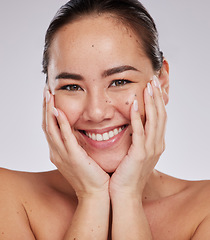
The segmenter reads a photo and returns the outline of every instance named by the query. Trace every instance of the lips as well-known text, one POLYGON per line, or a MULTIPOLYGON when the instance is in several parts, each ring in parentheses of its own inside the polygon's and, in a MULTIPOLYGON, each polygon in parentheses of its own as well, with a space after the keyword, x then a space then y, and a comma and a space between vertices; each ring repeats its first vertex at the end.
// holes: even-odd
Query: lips
POLYGON ((123 131, 128 125, 121 125, 123 126, 113 128, 108 130, 95 130, 97 131, 91 130, 80 130, 80 132, 81 132, 89 138, 94 141, 100 142, 105 141, 107 141, 113 138, 123 131))
POLYGON ((106 141, 112 138, 120 133, 126 126, 125 124, 124 126, 123 126, 116 128, 113 130, 102 133, 104 134, 97 133, 85 132, 85 135, 89 137, 91 139, 95 141, 106 141))

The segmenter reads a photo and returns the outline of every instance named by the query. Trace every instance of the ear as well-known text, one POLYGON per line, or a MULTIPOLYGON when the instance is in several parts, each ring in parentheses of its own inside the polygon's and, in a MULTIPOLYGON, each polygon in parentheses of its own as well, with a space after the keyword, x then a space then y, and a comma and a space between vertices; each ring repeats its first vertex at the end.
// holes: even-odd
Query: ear
POLYGON ((169 65, 166 59, 165 60, 164 58, 162 67, 159 73, 159 79, 161 86, 163 97, 163 99, 165 103, 165 105, 167 105, 169 101, 169 65))

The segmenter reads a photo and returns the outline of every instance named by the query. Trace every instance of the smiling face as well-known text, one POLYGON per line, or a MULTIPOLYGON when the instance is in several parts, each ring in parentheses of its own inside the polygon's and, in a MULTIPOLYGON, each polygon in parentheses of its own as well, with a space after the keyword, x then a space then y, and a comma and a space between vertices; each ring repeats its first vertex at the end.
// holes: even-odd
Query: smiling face
POLYGON ((50 60, 48 70, 48 76, 50 88, 55 95, 55 107, 63 111, 67 117, 78 142, 95 161, 107 172, 113 172, 127 153, 132 141, 132 131, 130 119, 130 107, 136 97, 138 99, 140 112, 144 125, 145 117, 143 95, 143 91, 154 74, 153 68, 149 59, 140 47, 139 39, 133 32, 121 24, 117 23, 113 18, 103 15, 104 16, 86 17, 62 27, 56 34, 50 48, 50 60))

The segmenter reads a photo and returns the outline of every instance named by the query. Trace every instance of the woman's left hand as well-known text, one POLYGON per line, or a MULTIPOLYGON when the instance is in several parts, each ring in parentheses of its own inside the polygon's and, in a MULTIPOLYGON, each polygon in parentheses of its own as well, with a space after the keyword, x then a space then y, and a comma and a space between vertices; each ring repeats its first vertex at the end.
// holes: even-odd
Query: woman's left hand
POLYGON ((128 153, 122 161, 112 176, 110 180, 110 194, 111 198, 120 195, 142 199, 142 194, 145 186, 153 170, 161 155, 165 149, 165 132, 167 117, 164 101, 162 97, 162 94, 159 81, 156 77, 154 77, 152 83, 148 83, 146 88, 144 92, 145 110, 146 114, 146 118, 145 129, 141 121, 140 114, 138 108, 138 103, 135 99, 131 109, 131 123, 133 131, 132 138, 132 143, 128 152, 128 153))

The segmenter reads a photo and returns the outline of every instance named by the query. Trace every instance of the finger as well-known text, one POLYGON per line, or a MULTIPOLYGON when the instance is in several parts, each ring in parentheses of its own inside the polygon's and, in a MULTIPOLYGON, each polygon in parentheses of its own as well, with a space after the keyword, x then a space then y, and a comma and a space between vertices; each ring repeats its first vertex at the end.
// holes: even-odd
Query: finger
MULTIPOLYGON (((44 89, 44 95, 43 93, 44 97, 43 101, 42 116, 42 128, 45 134, 45 136, 49 145, 52 145, 51 139, 50 138, 48 134, 47 135, 46 124, 46 99, 48 92, 47 94, 48 88, 47 84, 44 89)), ((48 97, 49 99, 49 94, 48 97)))
POLYGON ((46 125, 46 131, 47 137, 51 146, 52 147, 57 150, 60 154, 65 154, 66 152, 66 150, 61 137, 60 130, 58 126, 56 118, 53 112, 54 104, 54 99, 53 95, 50 94, 48 90, 47 92, 46 95, 46 121, 45 119, 46 125))
POLYGON ((94 171, 94 174, 100 174, 97 176, 101 175, 102 168, 91 158, 89 157, 87 153, 79 144, 75 136, 72 131, 69 121, 64 113, 59 109, 54 108, 54 113, 57 119, 60 129, 61 137, 65 146, 68 155, 68 159, 72 162, 74 170, 78 169, 80 171, 80 175, 84 177, 88 173, 86 172, 94 171))
MULTIPOLYGON (((48 92, 47 94, 48 88, 47 84, 44 89, 43 97, 44 97, 43 101, 42 118, 42 128, 45 134, 47 141, 49 145, 49 151, 50 159, 53 164, 55 164, 57 163, 55 162, 60 160, 60 157, 57 151, 53 145, 53 144, 50 138, 47 133, 46 128, 46 99, 48 92)), ((49 98, 49 95, 48 96, 49 98)))
POLYGON ((42 128, 44 132, 45 134, 46 132, 46 93, 48 89, 48 87, 49 86, 45 85, 43 93, 43 100, 42 115, 42 128))
POLYGON ((157 114, 156 107, 154 102, 153 93, 154 95, 152 87, 150 83, 149 84, 148 82, 147 87, 144 92, 145 106, 146 121, 145 126, 145 134, 146 138, 145 142, 145 146, 148 152, 151 152, 152 155, 154 150, 155 144, 156 135, 157 127, 157 114))
MULTIPOLYGON (((156 142, 161 144, 162 143, 163 145, 164 141, 166 128, 167 116, 165 105, 163 98, 161 89, 159 81, 158 81, 157 77, 154 77, 152 83, 153 88, 154 92, 154 98, 157 114, 157 127, 156 142)), ((165 147, 163 146, 162 146, 163 148, 165 147)))
POLYGON ((139 101, 135 100, 134 101, 131 108, 131 124, 133 132, 132 137, 132 144, 138 148, 138 151, 140 146, 143 150, 144 149, 144 145, 145 137, 144 128, 141 119, 139 111, 138 102, 139 101))
POLYGON ((50 145, 49 143, 49 152, 50 160, 58 169, 59 167, 59 163, 62 163, 61 157, 57 150, 53 147, 52 148, 52 144, 50 145))
POLYGON ((54 115, 56 116, 58 123, 60 127, 61 139, 62 137, 63 142, 68 153, 76 155, 79 145, 76 139, 76 138, 73 133, 69 122, 65 114, 59 109, 54 108, 54 115))

